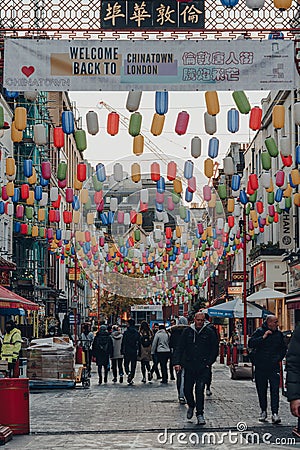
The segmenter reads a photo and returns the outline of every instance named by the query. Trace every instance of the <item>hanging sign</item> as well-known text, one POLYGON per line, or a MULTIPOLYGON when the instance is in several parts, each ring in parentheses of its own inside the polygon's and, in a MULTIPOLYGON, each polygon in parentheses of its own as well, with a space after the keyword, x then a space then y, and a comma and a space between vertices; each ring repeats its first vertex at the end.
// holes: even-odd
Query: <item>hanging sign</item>
POLYGON ((131 306, 131 312, 146 311, 162 311, 162 305, 151 305, 148 304, 144 305, 135 305, 131 306))
POLYGON ((196 90, 265 90, 295 89, 294 50, 294 41, 277 41, 267 40, 263 41, 243 40, 221 41, 202 41, 185 40, 177 41, 104 41, 8 39, 5 42, 4 67, 4 87, 11 91, 40 90, 51 91, 95 91, 100 90, 109 91, 139 89, 145 91, 155 91, 167 89, 171 91, 196 90))
POLYGON ((293 238, 294 234, 293 225, 293 219, 292 208, 288 211, 283 211, 282 214, 280 222, 280 248, 285 249, 292 249, 294 245, 293 238))

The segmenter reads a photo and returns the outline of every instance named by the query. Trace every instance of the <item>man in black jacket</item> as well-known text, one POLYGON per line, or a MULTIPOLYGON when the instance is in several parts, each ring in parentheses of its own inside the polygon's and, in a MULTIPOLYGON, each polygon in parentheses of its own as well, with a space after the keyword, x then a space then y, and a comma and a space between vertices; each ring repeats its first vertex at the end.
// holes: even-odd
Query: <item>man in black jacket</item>
POLYGON ((127 379, 128 385, 132 385, 135 374, 136 367, 138 355, 139 357, 141 353, 141 338, 139 333, 135 327, 135 322, 133 319, 129 319, 127 323, 127 330, 124 331, 121 347, 121 352, 124 356, 124 365, 125 371, 128 377, 127 379))
POLYGON ((218 352, 218 341, 215 333, 205 322, 205 317, 204 313, 198 312, 195 316, 193 324, 185 329, 182 333, 179 344, 176 349, 174 355, 173 362, 176 371, 180 371, 183 366, 185 370, 184 387, 185 397, 188 405, 187 418, 191 419, 193 416, 195 405, 196 407, 197 424, 202 425, 206 423, 203 415, 204 411, 204 389, 209 377, 210 366, 215 362, 218 352), (195 390, 196 402, 194 396, 194 385, 195 390))
POLYGON ((286 353, 286 346, 282 332, 278 330, 278 318, 273 315, 268 315, 265 321, 261 327, 257 329, 249 340, 249 348, 255 349, 253 361, 255 368, 255 380, 261 411, 259 421, 264 422, 267 417, 267 397, 268 381, 270 384, 271 407, 272 413, 272 423, 277 424, 282 422, 278 415, 279 405, 280 364, 286 353))
POLYGON ((292 414, 297 417, 300 417, 300 327, 297 327, 294 332, 291 340, 289 346, 286 359, 287 363, 287 397, 290 404, 290 409, 292 414))

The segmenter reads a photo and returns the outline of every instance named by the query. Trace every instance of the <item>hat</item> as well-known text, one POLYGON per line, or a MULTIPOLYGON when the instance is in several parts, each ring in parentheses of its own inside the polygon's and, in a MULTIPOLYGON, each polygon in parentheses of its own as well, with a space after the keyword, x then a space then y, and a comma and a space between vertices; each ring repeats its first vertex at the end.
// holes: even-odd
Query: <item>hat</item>
POLYGON ((188 321, 186 317, 182 316, 180 316, 178 320, 178 324, 183 325, 188 325, 188 321))
POLYGON ((107 330, 107 326, 105 325, 101 325, 100 327, 100 331, 106 331, 107 330))

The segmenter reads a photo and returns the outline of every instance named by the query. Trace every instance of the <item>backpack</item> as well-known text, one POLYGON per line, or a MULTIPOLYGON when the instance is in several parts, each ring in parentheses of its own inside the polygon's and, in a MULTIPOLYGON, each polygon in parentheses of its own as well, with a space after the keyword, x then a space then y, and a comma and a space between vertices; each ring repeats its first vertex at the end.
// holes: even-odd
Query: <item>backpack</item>
POLYGON ((141 337, 141 344, 143 347, 147 347, 151 346, 152 343, 151 338, 149 334, 142 334, 141 337))
POLYGON ((97 346, 97 350, 101 353, 106 353, 108 352, 108 348, 109 342, 108 344, 108 339, 105 335, 105 337, 101 337, 98 339, 97 346))

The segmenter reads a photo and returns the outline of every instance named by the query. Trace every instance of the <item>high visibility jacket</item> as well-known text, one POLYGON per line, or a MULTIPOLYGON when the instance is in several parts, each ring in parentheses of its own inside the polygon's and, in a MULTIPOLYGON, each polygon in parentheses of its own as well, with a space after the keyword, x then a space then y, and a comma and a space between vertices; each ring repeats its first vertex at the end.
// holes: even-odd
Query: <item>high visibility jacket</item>
POLYGON ((15 328, 9 333, 5 333, 2 346, 1 357, 2 360, 5 360, 12 364, 13 360, 17 360, 21 349, 21 342, 22 342, 20 329, 15 328))

